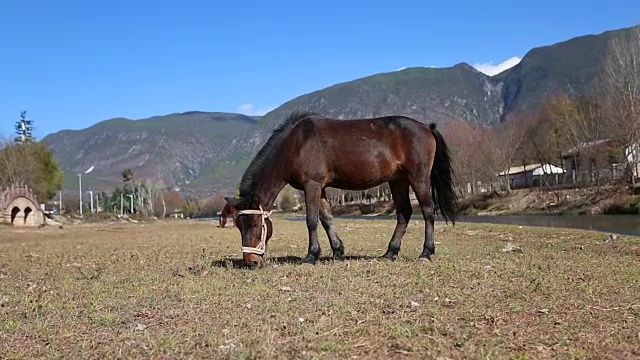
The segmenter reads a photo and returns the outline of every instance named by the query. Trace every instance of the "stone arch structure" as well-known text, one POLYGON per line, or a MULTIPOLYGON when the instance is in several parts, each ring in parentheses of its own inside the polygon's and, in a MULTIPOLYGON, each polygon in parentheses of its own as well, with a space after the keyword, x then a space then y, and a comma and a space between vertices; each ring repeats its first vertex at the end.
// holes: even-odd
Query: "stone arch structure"
POLYGON ((36 195, 25 185, 14 185, 5 189, 0 189, 0 210, 2 214, 2 222, 17 226, 21 226, 37 227, 45 225, 45 218, 44 214, 41 210, 36 195))

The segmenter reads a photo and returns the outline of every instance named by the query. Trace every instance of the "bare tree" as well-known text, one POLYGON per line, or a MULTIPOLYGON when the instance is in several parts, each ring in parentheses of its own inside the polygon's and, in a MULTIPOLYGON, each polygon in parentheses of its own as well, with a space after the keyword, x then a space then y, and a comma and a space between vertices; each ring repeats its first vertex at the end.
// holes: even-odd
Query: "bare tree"
POLYGON ((469 192, 476 194, 479 190, 479 183, 491 183, 503 166, 502 161, 496 154, 496 134, 494 130, 478 124, 472 123, 459 119, 449 119, 446 124, 442 129, 443 136, 447 139, 453 161, 454 168, 460 193, 463 195, 469 192))
POLYGON ((638 153, 637 145, 640 141, 640 25, 621 32, 610 38, 603 75, 603 81, 605 92, 606 120, 611 136, 626 151, 627 159, 632 170, 631 182, 635 185, 638 174, 638 153))
MULTIPOLYGON (((155 203, 157 198, 160 197, 162 198, 163 190, 163 182, 158 178, 154 179, 156 180, 152 179, 146 181, 145 188, 147 192, 146 196, 148 200, 149 210, 149 214, 155 214, 155 203)), ((163 218, 166 213, 166 208, 163 212, 163 218)), ((163 207, 167 207, 164 205, 164 201, 162 201, 163 207)))
POLYGON ((182 197, 178 191, 171 189, 164 189, 160 191, 160 192, 155 201, 158 202, 154 207, 158 209, 157 212, 160 213, 160 208, 162 211, 161 213, 163 218, 167 216, 167 212, 172 213, 176 210, 181 208, 185 205, 185 201, 182 197))
MULTIPOLYGON (((569 135, 568 124, 565 118, 557 117, 554 111, 553 100, 555 96, 551 96, 544 101, 541 109, 532 116, 527 118, 522 125, 526 127, 527 139, 524 149, 525 158, 534 160, 540 163, 543 167, 547 164, 559 163, 562 164, 562 153, 573 145, 569 135)), ((549 190, 553 191, 556 197, 556 201, 560 202, 561 189, 552 187, 547 180, 548 176, 544 176, 544 182, 549 190)))
POLYGON ((493 157, 496 164, 506 169, 506 184, 507 192, 511 192, 511 185, 509 179, 509 169, 517 162, 522 160, 527 136, 527 128, 519 121, 520 119, 514 117, 502 123, 496 127, 496 136, 493 151, 493 157))
POLYGON ((472 193, 476 187, 473 186, 474 180, 474 172, 472 168, 473 160, 471 155, 473 151, 472 146, 474 138, 473 131, 470 124, 464 120, 456 119, 449 119, 441 131, 448 141, 454 169, 457 179, 456 183, 459 184, 459 192, 464 195, 467 193, 466 184, 472 184, 472 193))
POLYGON ((585 159, 589 168, 590 181, 595 181, 599 192, 600 188, 603 171, 609 172, 610 168, 611 160, 613 156, 607 137, 606 125, 602 120, 602 113, 600 103, 594 99, 587 97, 565 99, 562 107, 560 110, 566 113, 566 119, 569 131, 569 138, 581 152, 581 157, 585 159))

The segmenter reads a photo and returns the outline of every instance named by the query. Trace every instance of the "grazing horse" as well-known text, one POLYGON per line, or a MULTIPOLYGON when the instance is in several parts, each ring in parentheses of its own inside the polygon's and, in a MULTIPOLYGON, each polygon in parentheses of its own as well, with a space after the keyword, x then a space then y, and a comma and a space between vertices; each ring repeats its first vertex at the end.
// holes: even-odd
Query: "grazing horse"
POLYGON ((397 217, 395 229, 383 258, 394 260, 397 256, 412 213, 409 191, 410 187, 414 190, 425 221, 425 233, 423 249, 418 258, 430 260, 435 251, 434 230, 435 202, 446 222, 450 219, 455 224, 457 196, 454 189, 452 165, 447 145, 433 122, 427 125, 406 116, 388 116, 364 119, 340 120, 304 112, 293 112, 273 133, 251 162, 241 179, 238 198, 225 197, 228 204, 238 211, 235 223, 241 234, 244 265, 254 266, 262 263, 272 226, 269 214, 276 196, 286 184, 304 192, 308 233, 308 253, 302 262, 314 264, 321 252, 318 237, 318 219, 327 234, 335 260, 344 260, 344 246, 335 229, 325 191, 326 187, 353 190, 363 190, 388 182, 392 195, 397 217))
POLYGON ((221 212, 219 218, 219 223, 218 227, 224 228, 227 222, 227 218, 230 214, 235 225, 237 214, 237 210, 233 207, 227 202, 221 212))

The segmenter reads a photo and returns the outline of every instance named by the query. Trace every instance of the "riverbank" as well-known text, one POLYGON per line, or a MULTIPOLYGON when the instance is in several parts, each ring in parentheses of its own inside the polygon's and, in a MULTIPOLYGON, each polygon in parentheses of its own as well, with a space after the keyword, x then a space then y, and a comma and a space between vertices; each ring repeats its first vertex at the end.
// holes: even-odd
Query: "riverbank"
POLYGON ((626 186, 605 186, 598 188, 565 189, 552 191, 545 189, 525 189, 515 190, 510 193, 486 193, 462 199, 460 203, 460 213, 466 215, 602 215, 625 214, 638 214, 640 209, 640 196, 638 189, 634 190, 626 186))
MULTIPOLYGON (((508 194, 496 192, 478 194, 460 199, 459 215, 585 215, 640 214, 640 189, 632 189, 626 186, 603 186, 599 188, 566 189, 551 191, 547 189, 523 189, 515 190, 508 194)), ((332 207, 333 214, 339 216, 374 215, 386 215, 394 213, 393 203, 389 201, 373 204, 357 204, 337 205, 332 207)), ((414 203, 414 213, 420 211, 418 206, 414 203)))

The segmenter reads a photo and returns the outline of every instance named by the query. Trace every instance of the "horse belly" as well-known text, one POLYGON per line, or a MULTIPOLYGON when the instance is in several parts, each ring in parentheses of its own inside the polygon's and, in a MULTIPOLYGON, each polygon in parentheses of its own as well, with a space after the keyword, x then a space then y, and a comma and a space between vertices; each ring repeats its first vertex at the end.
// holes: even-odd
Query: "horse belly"
POLYGON ((365 151, 358 151, 354 149, 348 154, 343 154, 340 158, 332 160, 331 179, 329 186, 343 189, 360 190, 371 188, 389 181, 396 176, 400 167, 400 161, 394 156, 390 150, 371 152, 371 150, 365 151))

